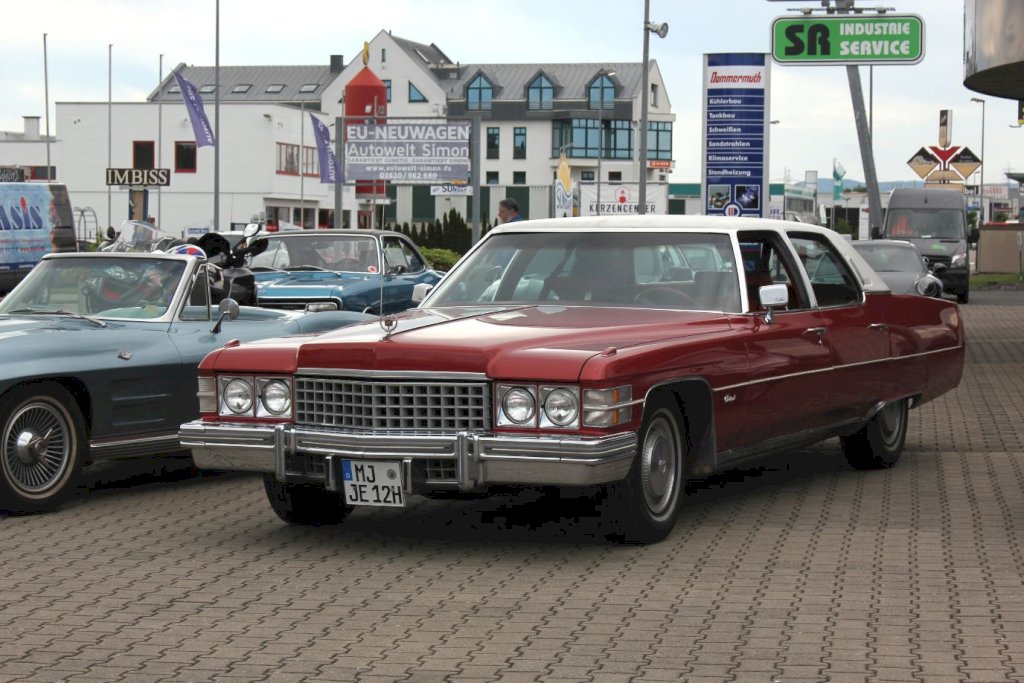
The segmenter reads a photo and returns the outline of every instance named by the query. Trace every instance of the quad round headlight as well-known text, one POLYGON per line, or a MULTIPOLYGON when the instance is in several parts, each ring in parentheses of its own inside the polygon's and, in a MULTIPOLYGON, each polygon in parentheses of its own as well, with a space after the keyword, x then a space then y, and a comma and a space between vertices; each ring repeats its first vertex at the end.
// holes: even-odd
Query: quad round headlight
POLYGON ((261 397, 262 403, 265 409, 270 413, 274 415, 282 415, 290 411, 291 407, 291 396, 289 388, 287 384, 280 380, 272 380, 263 385, 261 397))
POLYGON ((556 426, 563 427, 575 422, 579 414, 579 404, 575 393, 567 389, 557 388, 548 393, 544 401, 544 412, 548 419, 556 426))
POLYGON ((533 420, 536 410, 536 406, 533 395, 525 389, 521 388, 512 388, 507 392, 502 400, 502 406, 505 416, 512 422, 516 424, 525 424, 533 420))
POLYGON ((253 405, 253 390, 252 386, 248 381, 241 379, 233 379, 225 384, 223 391, 223 403, 232 413, 241 415, 252 411, 253 405))

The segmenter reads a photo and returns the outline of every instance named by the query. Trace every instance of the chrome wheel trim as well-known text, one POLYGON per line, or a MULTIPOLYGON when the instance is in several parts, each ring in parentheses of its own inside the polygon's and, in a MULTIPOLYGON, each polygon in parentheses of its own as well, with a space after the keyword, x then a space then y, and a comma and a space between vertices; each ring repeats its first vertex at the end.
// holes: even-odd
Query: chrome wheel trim
POLYGON ((886 448, 891 450, 897 447, 906 422, 906 402, 901 400, 888 404, 879 411, 877 418, 879 436, 886 448))
POLYGON ((13 414, 5 424, 0 451, 4 476, 12 487, 25 495, 39 497, 63 478, 70 467, 73 441, 71 422, 63 408, 50 402, 36 399, 25 404, 13 414))
POLYGON ((652 420, 647 429, 640 456, 641 484, 645 503, 652 516, 659 520, 669 517, 674 509, 678 491, 678 481, 680 476, 679 445, 677 433, 672 421, 659 413, 652 420))

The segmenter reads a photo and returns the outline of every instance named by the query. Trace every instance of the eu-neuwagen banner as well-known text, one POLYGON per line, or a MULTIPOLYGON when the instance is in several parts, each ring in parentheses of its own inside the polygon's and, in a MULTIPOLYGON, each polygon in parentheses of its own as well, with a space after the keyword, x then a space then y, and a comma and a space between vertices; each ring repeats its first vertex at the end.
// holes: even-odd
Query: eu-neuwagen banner
POLYGON ((352 123, 345 126, 345 177, 349 180, 382 180, 411 184, 437 184, 456 181, 468 181, 470 173, 469 147, 471 126, 469 122, 413 122, 411 123, 361 124, 352 123))

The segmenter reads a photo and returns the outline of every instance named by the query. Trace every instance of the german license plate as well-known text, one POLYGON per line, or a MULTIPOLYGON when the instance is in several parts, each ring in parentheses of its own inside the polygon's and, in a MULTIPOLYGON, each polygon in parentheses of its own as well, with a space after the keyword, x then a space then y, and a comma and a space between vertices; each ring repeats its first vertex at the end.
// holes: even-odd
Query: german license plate
POLYGON ((388 462, 349 460, 342 460, 343 490, 345 502, 350 505, 384 506, 389 507, 405 507, 405 502, 400 462, 388 462))

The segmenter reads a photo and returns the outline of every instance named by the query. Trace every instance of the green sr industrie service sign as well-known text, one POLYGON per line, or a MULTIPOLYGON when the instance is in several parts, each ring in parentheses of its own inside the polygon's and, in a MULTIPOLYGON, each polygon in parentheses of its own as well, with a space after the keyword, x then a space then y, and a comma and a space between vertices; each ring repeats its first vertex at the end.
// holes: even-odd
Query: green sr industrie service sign
POLYGON ((923 60, 925 39, 923 19, 916 15, 868 15, 819 17, 806 16, 777 18, 772 24, 772 54, 775 61, 782 64, 835 65, 913 64, 923 60))

